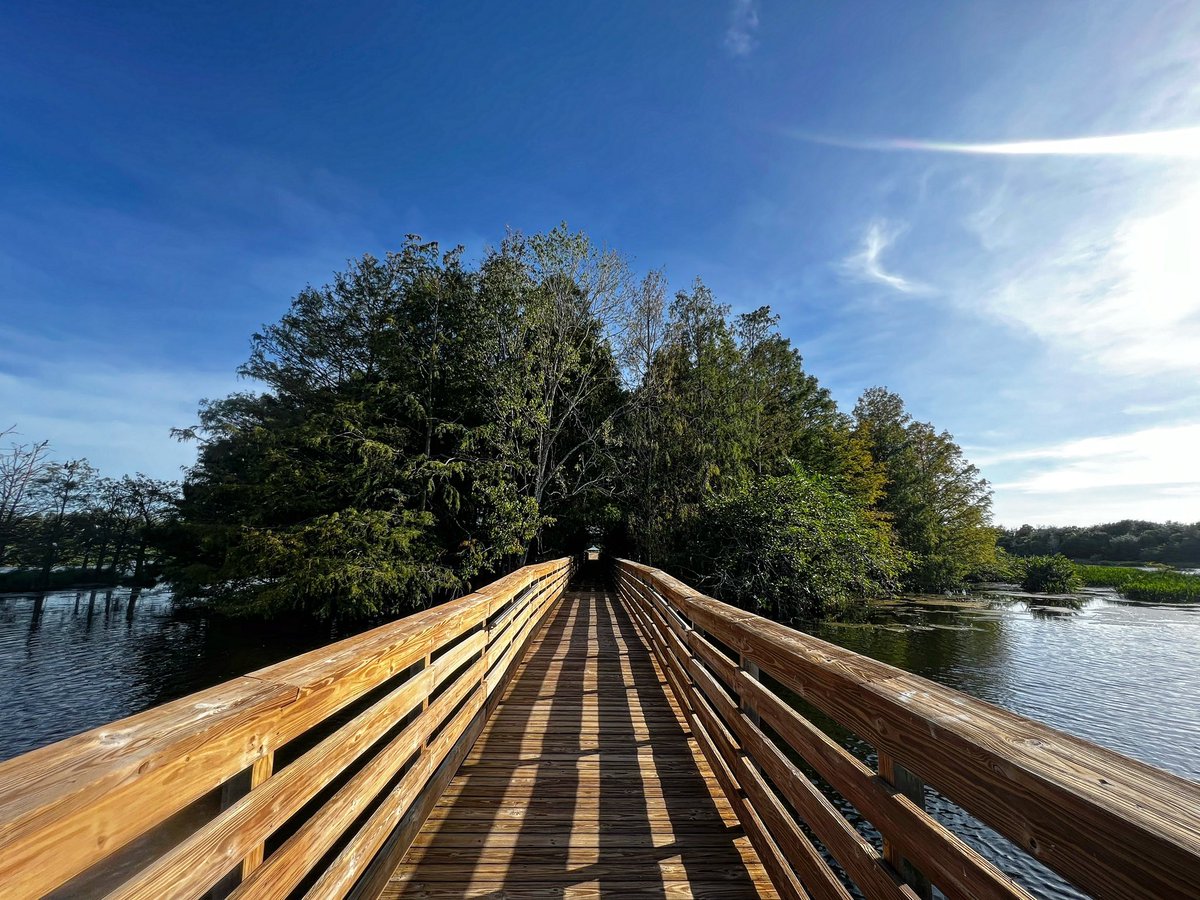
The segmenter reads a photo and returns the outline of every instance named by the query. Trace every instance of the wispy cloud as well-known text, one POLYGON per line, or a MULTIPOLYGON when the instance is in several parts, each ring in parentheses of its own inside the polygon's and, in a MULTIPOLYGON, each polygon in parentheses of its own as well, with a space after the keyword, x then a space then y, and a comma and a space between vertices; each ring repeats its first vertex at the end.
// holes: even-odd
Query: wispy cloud
POLYGON ((860 250, 843 260, 840 268, 844 275, 854 279, 882 284, 905 294, 928 294, 930 290, 928 286, 885 269, 882 259, 883 254, 903 232, 903 228, 881 219, 875 219, 868 225, 860 250))
POLYGON ((1161 375, 1167 372, 1200 374, 1200 262, 1196 241, 1200 231, 1200 185, 1184 185, 1153 212, 1129 214, 1115 221, 1077 222, 1069 233, 1049 237, 1046 247, 1034 248, 1012 269, 1001 276, 1001 283, 980 302, 976 286, 963 286, 961 303, 1028 329, 1045 343, 1092 368, 1143 376, 1161 375))
POLYGON ((997 515, 1010 524, 1028 519, 1033 512, 1041 522, 1068 521, 1072 514, 1082 520, 1096 520, 1096 514, 1084 515, 1082 510, 1094 504, 1107 511, 1100 516, 1108 519, 1172 517, 1193 521, 1200 518, 1200 475, 1195 468, 1195 448, 1200 445, 1200 423, 1189 423, 1072 440, 1046 446, 976 456, 976 461, 988 471, 1011 469, 1015 477, 996 479, 997 515))
POLYGON ((0 328, 5 349, 0 355, 0 397, 4 397, 5 425, 17 424, 21 441, 48 439, 57 459, 86 456, 106 475, 115 476, 140 470, 155 477, 178 478, 182 468, 195 460, 195 445, 177 443, 167 435, 171 426, 186 426, 195 422, 198 401, 204 397, 218 398, 236 390, 252 390, 255 385, 239 381, 232 372, 147 364, 130 354, 122 354, 84 340, 46 340, 0 328))
POLYGON ((741 57, 749 55, 757 45, 756 34, 759 25, 758 0, 733 0, 729 17, 729 24, 724 37, 724 47, 732 56, 741 57))
POLYGON ((1029 156, 1142 156, 1176 158, 1200 158, 1200 126, 1176 129, 1124 134, 1057 139, 1041 139, 999 142, 955 142, 897 138, 858 139, 817 135, 791 131, 792 135, 811 142, 853 149, 888 151, 911 151, 979 155, 1029 156))

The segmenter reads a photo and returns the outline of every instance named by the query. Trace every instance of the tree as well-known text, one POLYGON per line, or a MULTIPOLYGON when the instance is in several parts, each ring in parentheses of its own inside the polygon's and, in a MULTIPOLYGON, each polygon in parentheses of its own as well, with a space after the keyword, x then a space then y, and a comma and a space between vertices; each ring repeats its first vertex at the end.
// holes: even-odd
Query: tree
POLYGON ((710 499, 705 505, 709 583, 718 596, 757 610, 780 621, 848 612, 851 607, 897 590, 909 556, 895 546, 890 528, 862 504, 823 477, 810 475, 796 466, 791 474, 759 477, 730 493, 710 499))
POLYGON ((843 431, 847 425, 827 389, 821 387, 815 377, 805 372, 800 354, 778 331, 779 316, 764 306, 734 319, 733 328, 739 351, 737 370, 739 405, 744 418, 747 463, 759 476, 788 469, 788 461, 797 460, 812 468, 814 463, 828 454, 827 442, 831 431, 843 431))
POLYGON ((701 510, 705 500, 738 486, 749 474, 743 428, 744 418, 737 381, 738 349, 726 306, 718 304, 711 291, 698 279, 690 292, 678 292, 669 308, 666 343, 658 355, 654 375, 659 391, 656 409, 661 448, 653 478, 653 515, 647 527, 663 546, 664 562, 686 575, 699 575, 704 565, 694 554, 694 531, 701 526, 701 510))
POLYGON ((174 510, 178 487, 176 483, 151 478, 138 472, 135 476, 125 476, 121 481, 128 506, 137 524, 137 545, 134 556, 133 582, 139 586, 147 582, 146 566, 148 550, 156 536, 157 530, 163 527, 167 516, 174 510))
POLYGON ((517 486, 517 493, 538 516, 533 541, 540 541, 545 527, 574 503, 591 494, 607 496, 613 491, 616 468, 613 428, 624 402, 617 363, 609 337, 624 319, 632 290, 627 264, 617 253, 598 248, 585 236, 561 225, 544 235, 509 234, 499 247, 488 254, 481 267, 479 298, 488 320, 483 333, 489 425, 479 446, 505 467, 517 486))
POLYGON ((199 424, 179 435, 200 441, 199 460, 186 479, 180 520, 169 540, 175 559, 171 571, 183 595, 213 598, 231 608, 270 612, 290 608, 324 617, 369 616, 412 609, 526 558, 559 513, 612 488, 611 426, 623 399, 608 330, 618 320, 628 281, 623 261, 562 227, 539 237, 512 235, 472 273, 462 266, 460 249, 445 253, 411 235, 400 252, 357 261, 325 287, 302 290, 282 319, 254 336, 251 357, 241 372, 266 388, 202 405, 199 424))
POLYGON ((95 487, 97 475, 96 470, 84 459, 75 459, 60 463, 49 463, 36 481, 33 491, 40 509, 40 533, 38 542, 41 548, 41 588, 49 588, 52 571, 59 561, 66 532, 64 527, 71 512, 77 507, 84 505, 95 487))
POLYGON ((417 608, 462 586, 467 579, 512 551, 524 532, 497 534, 495 500, 484 483, 490 472, 468 468, 465 456, 481 423, 481 372, 471 364, 477 359, 473 285, 456 249, 446 254, 410 235, 402 250, 381 260, 366 255, 324 287, 302 290, 283 319, 254 335, 251 357, 241 372, 268 388, 263 394, 242 393, 202 405, 199 424, 179 435, 200 441, 199 459, 185 480, 180 521, 168 538, 174 560, 169 571, 183 596, 210 598, 228 608, 271 613, 289 609, 326 618, 369 616, 417 608))
POLYGON ((915 561, 907 579, 912 587, 924 590, 936 590, 959 585, 970 572, 990 568, 994 562, 996 531, 990 527, 990 489, 976 467, 964 459, 961 449, 947 431, 937 432, 931 425, 912 420, 899 396, 879 387, 864 392, 853 412, 858 427, 867 435, 873 456, 887 478, 878 507, 891 518, 902 547, 914 554, 915 561))
POLYGON ((663 406, 665 391, 665 371, 659 360, 668 342, 666 280, 661 270, 646 275, 626 308, 624 321, 620 330, 619 357, 625 386, 630 398, 626 414, 621 422, 621 442, 622 504, 626 513, 626 530, 637 537, 636 545, 646 563, 656 563, 664 545, 657 514, 659 500, 658 481, 662 474, 664 449, 663 406))
MULTIPOLYGON (((31 488, 44 476, 48 463, 49 441, 25 444, 12 443, 8 452, 0 457, 0 564, 4 563, 17 540, 20 527, 25 523, 33 509, 31 488)), ((0 432, 0 439, 14 432, 11 428, 0 432)))

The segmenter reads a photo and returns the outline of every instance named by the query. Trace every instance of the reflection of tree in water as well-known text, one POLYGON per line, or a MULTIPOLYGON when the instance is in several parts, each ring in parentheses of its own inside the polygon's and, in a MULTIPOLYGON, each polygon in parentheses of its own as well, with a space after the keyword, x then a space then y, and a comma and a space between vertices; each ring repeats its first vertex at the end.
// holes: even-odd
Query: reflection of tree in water
POLYGON ((812 631, 816 636, 846 648, 992 702, 1004 703, 1007 670, 1011 660, 1008 623, 1004 617, 981 615, 983 609, 906 604, 881 611, 877 624, 865 626, 841 626, 830 623, 819 624, 812 631))
POLYGON ((1069 621, 1075 612, 1081 609, 1086 604, 1086 598, 1074 596, 1046 596, 1026 601, 1029 613, 1035 618, 1045 620, 1069 621))
POLYGON ((235 619, 182 609, 162 616, 158 627, 142 633, 130 649, 134 656, 132 667, 147 708, 242 675, 322 645, 334 639, 327 628, 318 629, 285 620, 267 622, 251 619, 235 619))

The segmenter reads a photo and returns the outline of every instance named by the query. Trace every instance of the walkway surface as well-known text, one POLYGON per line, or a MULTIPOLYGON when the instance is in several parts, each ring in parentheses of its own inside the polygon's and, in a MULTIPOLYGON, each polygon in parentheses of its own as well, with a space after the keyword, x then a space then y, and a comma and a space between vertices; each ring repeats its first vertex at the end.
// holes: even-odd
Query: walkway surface
POLYGON ((488 725, 387 885, 384 898, 487 898, 599 897, 712 898, 776 897, 769 880, 694 740, 659 668, 617 596, 601 591, 567 592, 533 642, 488 725))

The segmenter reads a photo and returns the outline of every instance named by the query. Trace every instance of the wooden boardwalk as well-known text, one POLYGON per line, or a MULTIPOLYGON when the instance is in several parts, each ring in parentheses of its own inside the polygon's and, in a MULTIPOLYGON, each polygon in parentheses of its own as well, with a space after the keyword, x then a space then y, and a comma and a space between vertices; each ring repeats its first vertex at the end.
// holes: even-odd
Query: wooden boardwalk
POLYGON ((425 898, 744 898, 914 900, 932 894, 976 900, 1033 900, 1033 895, 922 809, 931 787, 1097 900, 1154 900, 1200 896, 1200 785, 704 595, 663 571, 623 559, 613 562, 618 591, 588 590, 588 569, 562 558, 526 566, 464 596, 0 764, 0 895, 5 900, 104 896, 112 900, 226 897, 230 900, 425 898), (829 736, 813 709, 877 751, 874 767, 829 736))
POLYGON ((495 713, 388 883, 384 898, 658 897, 777 897, 771 883, 695 742, 657 664, 616 594, 579 590, 566 594, 530 647, 495 713))

